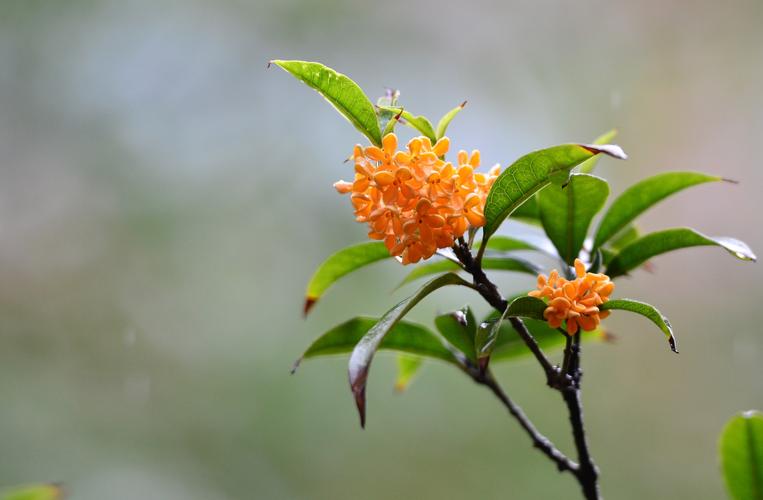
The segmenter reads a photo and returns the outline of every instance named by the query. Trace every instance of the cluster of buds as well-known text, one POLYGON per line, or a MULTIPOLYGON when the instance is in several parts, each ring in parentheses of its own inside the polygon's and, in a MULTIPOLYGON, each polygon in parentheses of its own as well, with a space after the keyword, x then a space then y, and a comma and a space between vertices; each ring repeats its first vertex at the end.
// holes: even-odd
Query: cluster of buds
POLYGON ((482 227, 485 223, 483 211, 487 195, 500 170, 497 164, 487 174, 474 171, 480 164, 480 153, 476 149, 470 154, 462 150, 457 154, 458 166, 444 160, 450 146, 448 137, 443 137, 433 145, 427 137, 417 137, 408 142, 407 151, 397 151, 398 141, 394 133, 389 133, 383 139, 381 148, 373 146, 364 148, 357 144, 354 149, 355 178, 353 182, 339 181, 333 185, 342 194, 350 193, 357 221, 369 224, 369 238, 383 241, 392 256, 399 257, 404 265, 431 257, 439 248, 448 248, 470 228, 482 227))
POLYGON ((569 281, 559 276, 558 271, 554 269, 547 278, 544 274, 538 275, 538 290, 529 292, 530 296, 547 299, 548 306, 544 312, 544 317, 551 328, 559 328, 566 320, 566 330, 569 335, 575 335, 580 328, 585 331, 591 331, 597 328, 601 320, 609 315, 609 311, 600 311, 598 306, 609 300, 609 296, 614 289, 614 284, 606 274, 587 273, 584 264, 579 258, 575 262, 576 279, 569 281))

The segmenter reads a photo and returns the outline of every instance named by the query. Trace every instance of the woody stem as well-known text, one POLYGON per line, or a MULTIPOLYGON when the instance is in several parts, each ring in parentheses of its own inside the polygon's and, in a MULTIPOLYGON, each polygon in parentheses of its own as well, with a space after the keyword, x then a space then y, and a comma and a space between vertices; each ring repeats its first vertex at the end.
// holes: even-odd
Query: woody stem
MULTIPOLYGON (((502 390, 489 371, 481 374, 479 370, 466 370, 475 381, 490 388, 533 439, 534 445, 556 463, 560 471, 568 470, 577 478, 586 500, 599 500, 598 481, 598 470, 590 456, 584 427, 580 388, 581 371, 579 367, 580 357, 580 334, 568 338, 562 368, 552 365, 540 348, 538 344, 521 319, 517 317, 509 317, 512 326, 528 347, 545 372, 548 386, 559 391, 567 407, 574 440, 578 456, 579 464, 569 459, 536 429, 519 407, 502 390)), ((509 304, 500 293, 495 284, 489 280, 481 266, 481 258, 484 248, 484 242, 480 249, 479 257, 475 259, 463 238, 459 238, 458 242, 453 246, 453 250, 466 271, 472 275, 475 289, 490 305, 500 312, 505 311, 509 304)))

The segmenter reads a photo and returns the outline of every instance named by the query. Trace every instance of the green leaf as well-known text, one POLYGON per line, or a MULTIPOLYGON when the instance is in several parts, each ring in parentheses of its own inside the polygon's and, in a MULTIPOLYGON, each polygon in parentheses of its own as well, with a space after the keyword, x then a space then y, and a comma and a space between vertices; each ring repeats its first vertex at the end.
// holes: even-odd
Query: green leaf
POLYGON ((360 268, 383 259, 390 258, 390 254, 383 242, 366 242, 347 247, 333 254, 320 265, 310 280, 307 286, 304 308, 304 314, 307 315, 311 309, 329 287, 340 278, 360 268))
POLYGON ((600 153, 604 153, 623 159, 628 158, 619 146, 611 145, 594 146, 589 145, 567 144, 532 152, 522 157, 502 172, 495 181, 488 195, 484 210, 486 221, 483 231, 483 237, 486 241, 508 216, 537 192, 553 181, 563 183, 567 178, 570 170, 585 160, 600 153))
POLYGON ((537 194, 528 198, 525 202, 520 205, 511 213, 510 218, 532 225, 540 225, 540 212, 538 204, 537 194))
POLYGON ((464 354, 470 361, 476 361, 476 357, 474 347, 474 340, 477 328, 476 320, 473 313, 469 307, 465 306, 463 309, 440 315, 435 318, 435 324, 438 330, 447 341, 455 348, 464 354))
MULTIPOLYGON (((391 350, 455 363, 456 359, 451 352, 435 334, 430 329, 412 322, 401 321, 396 323, 382 340, 379 349, 391 350)), ((359 316, 334 327, 317 338, 294 364, 293 371, 297 368, 303 359, 340 354, 350 353, 367 332, 379 322, 379 318, 359 316)))
MULTIPOLYGON (((527 250, 546 252, 542 248, 538 246, 518 238, 499 235, 495 235, 487 242, 487 249, 503 252, 527 250)), ((481 242, 480 241, 474 245, 479 247, 481 242)))
POLYGON ((436 139, 442 138, 445 134, 448 126, 453 119, 466 105, 468 101, 464 101, 458 106, 454 108, 448 112, 442 117, 438 123, 436 130, 436 139))
POLYGON ((571 266, 582 248, 592 219, 604 205, 609 194, 609 186, 606 181, 598 177, 587 174, 572 174, 568 184, 564 187, 553 185, 546 188, 538 194, 541 220, 546 233, 557 249, 561 258, 571 266))
POLYGON ((737 415, 731 418, 724 427, 720 437, 719 450, 721 465, 728 493, 733 500, 763 500, 763 413, 751 410, 737 415))
POLYGON ((548 306, 542 299, 526 295, 522 295, 512 300, 503 317, 520 317, 540 320, 544 320, 543 313, 548 306))
POLYGON ((401 354, 397 356, 397 362, 398 372, 395 384, 395 390, 398 392, 402 392, 406 390, 420 370, 423 364, 423 357, 401 354))
POLYGON ((724 180, 720 177, 694 172, 668 172, 645 179, 635 184, 626 190, 614 201, 601 220, 594 241, 594 248, 600 247, 624 228, 637 217, 649 208, 672 194, 692 186, 709 182, 715 182, 724 180))
POLYGON ((5 500, 60 500, 62 497, 62 491, 59 486, 51 484, 45 485, 27 486, 5 491, 0 493, 0 499, 5 500))
POLYGON ((611 278, 625 274, 636 268, 649 259, 657 255, 683 248, 698 246, 718 246, 725 249, 732 255, 742 260, 755 261, 757 257, 744 242, 729 237, 709 237, 689 228, 673 228, 648 234, 625 246, 608 264, 606 272, 611 278))
POLYGON ((433 144, 436 142, 437 138, 431 122, 425 117, 420 115, 416 116, 400 107, 392 107, 380 106, 379 108, 384 111, 395 113, 395 116, 399 116, 403 120, 405 124, 418 131, 425 136, 428 137, 433 144))
POLYGON ((469 286, 469 284, 454 273, 447 273, 432 280, 420 288, 415 294, 399 303, 387 312, 360 340, 353 350, 349 363, 349 378, 350 384, 360 416, 361 426, 365 425, 365 389, 369 369, 374 355, 387 335, 407 312, 425 297, 434 291, 444 286, 451 285, 458 285, 469 286))
POLYGON ((276 64, 318 92, 376 146, 381 146, 381 131, 374 106, 359 86, 347 76, 337 72, 320 63, 294 60, 274 60, 270 62, 276 64))
MULTIPOLYGON (((528 261, 522 259, 509 257, 485 257, 482 262, 482 268, 486 270, 498 270, 520 272, 532 275, 537 275, 540 269, 534 264, 528 261)), ((449 260, 440 260, 429 263, 421 264, 415 267, 404 279, 400 284, 399 287, 423 277, 449 271, 457 271, 462 270, 460 266, 454 262, 449 260)))
MULTIPOLYGON (((597 145, 609 144, 616 137, 618 133, 616 129, 612 129, 596 138, 592 144, 597 145)), ((597 164, 600 157, 596 156, 586 160, 578 166, 578 172, 583 173, 591 173, 594 169, 597 164)))
POLYGON ((611 249, 620 250, 640 237, 642 236, 638 228, 635 224, 629 224, 615 235, 612 239, 609 240, 608 245, 611 249))
POLYGON ((623 310, 633 312, 641 315, 647 318, 660 328, 667 338, 672 351, 678 353, 677 349, 676 342, 671 325, 667 318, 657 309, 652 305, 638 301, 629 299, 613 299, 599 306, 600 311, 613 310, 623 310))
POLYGON ((500 341, 501 328, 505 319, 509 317, 520 317, 538 320, 543 320, 543 312, 547 308, 547 304, 541 299, 525 295, 521 295, 512 300, 504 312, 499 316, 497 320, 483 322, 479 327, 476 334, 475 343, 475 349, 478 359, 489 358, 496 347, 502 346, 506 343, 500 341))

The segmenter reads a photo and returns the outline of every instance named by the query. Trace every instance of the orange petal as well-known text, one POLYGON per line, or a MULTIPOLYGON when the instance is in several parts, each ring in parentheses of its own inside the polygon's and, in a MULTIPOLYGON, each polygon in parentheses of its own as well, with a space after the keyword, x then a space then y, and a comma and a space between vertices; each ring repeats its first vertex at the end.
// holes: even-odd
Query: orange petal
POLYGON ((584 263, 579 258, 575 258, 574 265, 577 277, 580 278, 584 277, 586 275, 586 271, 584 263))
POLYGON ((352 191, 353 185, 353 183, 345 182, 347 181, 341 181, 341 180, 333 184, 334 188, 336 189, 338 193, 342 194, 346 194, 352 191))
POLYGON ((396 151, 398 142, 395 133, 389 133, 382 139, 382 143, 384 151, 388 154, 391 155, 396 151))
POLYGON ((443 137, 438 140, 434 146, 433 151, 437 156, 444 156, 447 152, 450 145, 450 141, 448 137, 443 137))

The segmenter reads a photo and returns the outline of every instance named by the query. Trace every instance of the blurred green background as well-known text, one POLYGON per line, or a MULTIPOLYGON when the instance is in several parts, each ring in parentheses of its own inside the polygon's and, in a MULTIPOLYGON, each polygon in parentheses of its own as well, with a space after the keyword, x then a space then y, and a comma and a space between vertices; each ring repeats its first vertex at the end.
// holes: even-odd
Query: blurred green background
MULTIPOLYGON (((270 57, 319 60, 353 77, 373 98, 389 87, 400 88, 405 106, 434 119, 466 98, 470 103, 448 130, 455 149, 481 148, 484 164, 507 164, 526 151, 562 142, 587 141, 615 126, 630 161, 603 160, 597 172, 611 180, 614 194, 644 176, 672 169, 696 169, 740 180, 740 185, 702 185, 667 202, 641 219, 646 230, 687 224, 712 235, 736 235, 761 252, 763 100, 763 3, 756 1, 589 2, 517 1, 440 2, 305 0, 122 2, 1 0, 0 13, 0 486, 39 480, 62 480, 74 500, 579 498, 576 483, 553 468, 490 395, 451 368, 432 362, 404 395, 393 394, 394 356, 379 355, 370 379, 368 428, 361 432, 346 380, 345 358, 309 361, 292 377, 289 366, 314 336, 355 313, 380 314, 412 288, 390 292, 406 271, 394 262, 379 263, 336 285, 305 322, 300 316, 304 286, 317 263, 345 244, 365 240, 365 227, 354 223, 347 199, 337 196, 330 184, 352 174, 342 161, 362 137, 317 96, 278 68, 265 70, 270 57)), ((658 258, 653 275, 642 271, 620 282, 615 295, 637 297, 658 305, 676 327, 681 354, 673 355, 658 330, 641 318, 615 314, 607 323, 619 341, 585 348, 584 402, 590 439, 606 499, 723 498, 715 444, 724 420, 740 409, 763 406, 762 266, 740 263, 716 248, 700 248, 658 258)), ((496 368, 509 391, 562 450, 572 451, 564 407, 532 362, 496 368)), ((447 290, 419 305, 410 317, 427 324, 434 313, 478 299, 468 292, 447 290)), ((532 278, 496 274, 506 293, 531 286, 532 278)))

